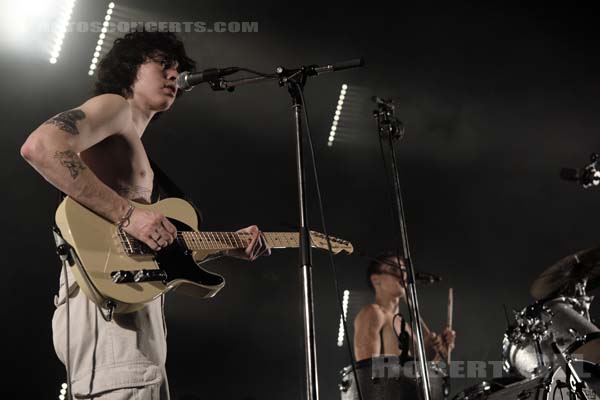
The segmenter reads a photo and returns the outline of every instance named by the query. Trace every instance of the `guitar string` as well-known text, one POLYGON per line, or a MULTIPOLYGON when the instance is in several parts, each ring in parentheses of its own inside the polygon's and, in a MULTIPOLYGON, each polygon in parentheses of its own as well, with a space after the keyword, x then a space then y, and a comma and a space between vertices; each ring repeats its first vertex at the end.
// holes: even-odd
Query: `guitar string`
MULTIPOLYGON (((202 249, 209 249, 222 248, 224 244, 226 247, 239 248, 247 247, 251 240, 251 233, 216 232, 180 231, 177 231, 177 238, 182 240, 190 247, 202 249)), ((282 243, 290 247, 298 245, 298 233, 292 232, 265 232, 264 234, 266 239, 273 244, 281 245, 282 243)), ((133 238, 126 233, 125 238, 128 242, 133 238)))

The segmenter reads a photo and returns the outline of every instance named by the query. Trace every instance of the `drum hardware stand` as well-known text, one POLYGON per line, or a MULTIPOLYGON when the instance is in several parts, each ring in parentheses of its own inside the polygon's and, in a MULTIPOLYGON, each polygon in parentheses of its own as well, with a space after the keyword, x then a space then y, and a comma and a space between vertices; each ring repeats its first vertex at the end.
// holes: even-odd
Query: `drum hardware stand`
POLYGON ((538 376, 548 371, 548 367, 544 361, 543 353, 541 345, 541 340, 540 336, 536 334, 535 342, 536 356, 538 360, 538 367, 535 368, 535 375, 538 376))
POLYGON ((413 331, 416 338, 416 346, 418 361, 420 375, 422 379, 421 391, 423 400, 431 400, 431 395, 430 384, 420 316, 415 280, 415 273, 410 253, 407 228, 405 222, 405 217, 398 170, 395 154, 394 141, 399 141, 403 138, 405 130, 402 122, 394 116, 394 106, 392 101, 382 99, 375 97, 372 99, 378 104, 378 108, 373 113, 377 123, 377 130, 381 143, 386 139, 391 153, 391 164, 393 172, 394 192, 395 208, 397 221, 400 231, 402 249, 407 271, 407 287, 409 295, 407 301, 414 325, 413 331))
POLYGON ((587 386, 585 382, 581 380, 574 367, 570 355, 560 351, 556 343, 557 342, 552 341, 551 345, 558 359, 561 366, 565 372, 565 376, 567 381, 566 384, 570 391, 573 395, 582 400, 592 400, 587 395, 584 390, 587 386))
POLYGON ((575 297, 579 302, 582 309, 581 312, 584 317, 589 321, 592 321, 589 313, 589 309, 594 298, 594 296, 588 296, 586 292, 586 288, 588 280, 585 276, 581 281, 576 284, 575 289, 575 297))

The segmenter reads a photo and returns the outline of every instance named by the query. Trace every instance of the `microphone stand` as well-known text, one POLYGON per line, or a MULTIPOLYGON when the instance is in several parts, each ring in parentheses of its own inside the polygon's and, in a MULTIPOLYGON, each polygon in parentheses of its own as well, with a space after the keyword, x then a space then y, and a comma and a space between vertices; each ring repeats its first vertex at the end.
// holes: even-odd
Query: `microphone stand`
POLYGON ((299 253, 299 264, 302 270, 302 296, 304 327, 305 361, 306 379, 306 400, 318 400, 318 383, 316 345, 314 321, 314 312, 310 231, 308 224, 308 212, 306 202, 306 187, 301 116, 302 110, 302 93, 308 77, 330 72, 363 66, 364 62, 362 58, 324 66, 311 65, 289 70, 282 67, 277 67, 276 74, 263 74, 257 77, 242 78, 237 80, 227 81, 222 78, 208 83, 213 90, 226 90, 231 92, 238 86, 270 80, 278 80, 279 86, 286 86, 292 99, 292 108, 294 113, 296 140, 296 158, 298 189, 299 213, 299 236, 300 240, 299 253))
POLYGON ((430 382, 427 367, 427 363, 422 329, 415 281, 416 282, 414 269, 410 253, 407 228, 405 222, 405 217, 398 170, 394 145, 395 140, 401 140, 404 135, 404 128, 402 122, 394 117, 394 107, 392 102, 376 98, 378 109, 372 112, 376 119, 378 132, 381 139, 385 139, 389 145, 392 158, 391 163, 393 175, 394 187, 394 196, 397 220, 400 230, 403 254, 405 260, 407 272, 407 283, 409 308, 414 324, 413 328, 416 335, 418 363, 421 379, 421 391, 423 396, 423 400, 431 400, 431 395, 430 382))

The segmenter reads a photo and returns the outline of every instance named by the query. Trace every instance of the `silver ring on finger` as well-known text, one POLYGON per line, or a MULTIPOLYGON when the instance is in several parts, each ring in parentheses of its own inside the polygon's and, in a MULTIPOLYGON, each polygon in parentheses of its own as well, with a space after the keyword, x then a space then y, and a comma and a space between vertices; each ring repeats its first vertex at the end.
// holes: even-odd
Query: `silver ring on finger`
POLYGON ((150 237, 156 244, 157 248, 156 251, 161 250, 162 247, 158 241, 159 240, 153 239, 155 238, 150 237))

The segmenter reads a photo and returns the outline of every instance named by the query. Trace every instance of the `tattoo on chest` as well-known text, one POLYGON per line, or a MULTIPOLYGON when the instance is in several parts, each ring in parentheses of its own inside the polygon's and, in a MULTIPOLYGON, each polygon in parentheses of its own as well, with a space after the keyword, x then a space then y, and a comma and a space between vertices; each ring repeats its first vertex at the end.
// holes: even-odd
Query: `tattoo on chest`
POLYGON ((85 119, 86 115, 83 111, 78 109, 74 109, 59 114, 46 121, 45 124, 50 124, 54 125, 60 129, 72 135, 78 135, 79 133, 76 123, 77 121, 85 119))
POLYGON ((72 150, 61 151, 57 151, 54 156, 54 158, 59 160, 60 164, 69 170, 70 174, 73 179, 76 179, 81 171, 87 169, 85 165, 78 155, 72 150))

